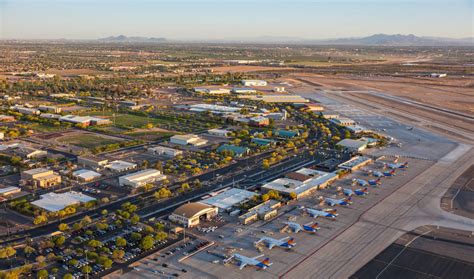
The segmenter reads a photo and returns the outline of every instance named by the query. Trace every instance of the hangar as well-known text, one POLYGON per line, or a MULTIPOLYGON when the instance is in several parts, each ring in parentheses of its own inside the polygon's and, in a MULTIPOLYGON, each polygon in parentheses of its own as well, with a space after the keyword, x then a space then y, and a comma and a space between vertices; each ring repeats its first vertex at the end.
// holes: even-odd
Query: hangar
POLYGON ((178 223, 186 227, 193 227, 198 225, 201 219, 205 219, 207 220, 217 215, 218 211, 218 208, 202 203, 197 202, 193 203, 189 203, 182 205, 173 211, 173 213, 168 217, 172 221, 178 223))

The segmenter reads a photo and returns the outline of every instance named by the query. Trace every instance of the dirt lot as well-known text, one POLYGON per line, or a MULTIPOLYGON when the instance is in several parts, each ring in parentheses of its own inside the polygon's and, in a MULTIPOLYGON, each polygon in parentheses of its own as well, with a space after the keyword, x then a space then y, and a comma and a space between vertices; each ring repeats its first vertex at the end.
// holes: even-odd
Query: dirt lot
POLYGON ((473 83, 467 78, 439 78, 441 79, 429 78, 387 77, 366 77, 344 76, 327 76, 307 74, 298 74, 293 77, 300 77, 320 85, 321 89, 338 90, 373 90, 396 96, 410 99, 435 106, 441 105, 445 108, 466 113, 474 113, 474 91, 472 87, 473 83))
POLYGON ((215 67, 211 68, 214 72, 218 73, 229 72, 248 72, 267 71, 279 71, 288 70, 292 68, 278 67, 257 66, 247 65, 240 65, 238 66, 229 66, 215 67))

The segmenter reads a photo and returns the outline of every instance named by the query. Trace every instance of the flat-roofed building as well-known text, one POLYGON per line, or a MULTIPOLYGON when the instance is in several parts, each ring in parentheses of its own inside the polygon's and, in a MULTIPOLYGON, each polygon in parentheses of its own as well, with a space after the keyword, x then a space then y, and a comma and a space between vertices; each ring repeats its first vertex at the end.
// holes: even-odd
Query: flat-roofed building
POLYGON ((246 147, 242 147, 228 144, 222 144, 217 150, 217 152, 221 153, 224 152, 228 152, 232 153, 234 157, 241 157, 245 155, 248 155, 250 151, 250 149, 246 147))
POLYGON ((30 203, 36 206, 50 212, 56 212, 70 206, 88 202, 97 200, 94 198, 75 191, 69 191, 71 192, 62 193, 58 194, 53 192, 45 194, 40 196, 40 199, 30 203))
POLYGON ((279 129, 278 130, 274 130, 273 133, 276 137, 283 138, 293 138, 299 136, 300 134, 298 130, 293 131, 289 130, 279 129))
POLYGON ((120 160, 116 160, 107 164, 105 167, 106 168, 114 172, 122 172, 130 170, 137 168, 137 164, 124 161, 120 160))
POLYGON ((72 173, 72 176, 78 180, 82 182, 89 182, 101 177, 101 174, 94 171, 85 169, 80 169, 82 170, 77 170, 72 173))
POLYGON ((345 149, 352 152, 356 152, 363 151, 367 146, 368 142, 365 140, 344 139, 340 141, 335 145, 345 149))
POLYGON ((242 80, 241 83, 244 86, 266 86, 269 84, 266 81, 262 80, 242 80))
POLYGON ((207 144, 208 141, 205 139, 203 139, 196 135, 192 134, 187 134, 185 135, 175 135, 170 138, 170 143, 174 144, 183 145, 201 146, 207 144))
POLYGON ((283 103, 300 104, 307 103, 310 101, 309 100, 298 95, 288 95, 290 94, 282 95, 273 95, 268 94, 270 95, 240 95, 239 98, 244 99, 248 99, 258 101, 262 101, 268 103, 283 103))
POLYGON ((0 188, 0 196, 4 197, 15 194, 21 192, 21 189, 19 187, 11 186, 7 186, 9 187, 0 188))
POLYGON ((53 106, 42 105, 37 108, 42 112, 49 112, 54 113, 58 114, 56 113, 61 113, 62 111, 63 110, 59 107, 53 106))
POLYGON ((28 115, 39 115, 41 113, 38 109, 22 107, 16 107, 16 110, 20 113, 28 115))
POLYGON ((139 171, 119 177, 119 185, 122 186, 129 186, 135 188, 145 186, 145 185, 166 179, 166 175, 161 174, 161 172, 155 169, 147 169, 139 171))
POLYGON ((339 114, 332 112, 320 112, 320 114, 321 114, 323 118, 328 119, 336 119, 340 117, 339 114))
POLYGON ((280 193, 280 194, 288 196, 292 193, 296 194, 298 198, 312 193, 312 192, 325 187, 338 178, 338 176, 334 173, 330 173, 312 169, 306 168, 303 168, 290 175, 289 176, 295 179, 287 178, 280 178, 266 184, 261 187, 263 191, 267 191, 274 190, 280 193))
POLYGON ((237 94, 256 94, 257 92, 258 91, 252 88, 240 88, 236 87, 231 90, 232 93, 237 94))
POLYGON ((210 135, 221 137, 228 137, 228 136, 231 132, 231 131, 224 129, 212 129, 208 130, 208 132, 210 135))
POLYGON ((46 188, 57 185, 61 183, 61 176, 57 174, 52 170, 44 168, 37 168, 35 169, 27 170, 22 172, 21 175, 21 179, 26 181, 30 184, 37 187, 46 188))
POLYGON ((363 156, 356 156, 347 161, 338 165, 339 170, 340 169, 344 169, 352 171, 359 169, 373 162, 373 161, 371 158, 363 156))
POLYGON ((189 106, 189 110, 195 112, 204 112, 208 111, 215 114, 220 114, 238 112, 242 109, 238 107, 222 106, 223 105, 206 104, 195 104, 189 106))
POLYGON ((91 168, 95 170, 103 168, 108 164, 108 159, 101 158, 93 156, 78 156, 77 159, 78 165, 80 165, 84 167, 87 167, 91 168))
POLYGON ((277 211, 281 206, 281 202, 274 200, 268 200, 254 207, 249 209, 246 213, 239 216, 240 224, 246 225, 256 221, 260 219, 265 221, 277 216, 278 212, 277 211))
POLYGON ((214 217, 218 214, 218 208, 202 203, 196 202, 192 202, 194 203, 189 203, 182 205, 173 211, 173 213, 169 216, 169 220, 176 223, 180 224, 186 227, 194 227, 199 225, 200 219, 206 219, 208 220, 214 217))
POLYGON ((357 123, 353 120, 349 118, 334 118, 330 120, 333 123, 342 126, 351 126, 356 124, 357 123))
POLYGON ((231 208, 239 205, 249 200, 257 194, 253 192, 241 189, 235 188, 230 189, 214 196, 201 201, 203 203, 219 208, 219 210, 226 211, 230 210, 231 208))
POLYGON ((32 147, 21 144, 16 147, 18 148, 13 149, 13 153, 18 156, 24 159, 29 159, 42 158, 48 155, 47 151, 36 149, 32 147))
POLYGON ((147 148, 147 152, 152 154, 160 156, 164 156, 172 158, 183 154, 183 151, 176 149, 171 148, 162 146, 154 146, 156 147, 151 147, 147 148))
POLYGON ((270 119, 262 116, 254 116, 256 117, 251 117, 249 120, 249 124, 253 126, 262 127, 264 127, 270 125, 270 119))
POLYGON ((14 116, 6 115, 0 115, 0 122, 10 122, 15 121, 15 117, 14 116))

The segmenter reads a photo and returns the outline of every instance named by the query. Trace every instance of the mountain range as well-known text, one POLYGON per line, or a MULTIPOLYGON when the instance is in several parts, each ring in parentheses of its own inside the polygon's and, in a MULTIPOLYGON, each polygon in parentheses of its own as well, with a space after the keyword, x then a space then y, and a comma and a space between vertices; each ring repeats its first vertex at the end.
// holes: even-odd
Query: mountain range
POLYGON ((140 37, 138 36, 128 37, 124 35, 119 35, 117 36, 110 36, 105 38, 101 38, 97 40, 99 41, 108 42, 163 42, 167 41, 166 38, 148 37, 140 37))

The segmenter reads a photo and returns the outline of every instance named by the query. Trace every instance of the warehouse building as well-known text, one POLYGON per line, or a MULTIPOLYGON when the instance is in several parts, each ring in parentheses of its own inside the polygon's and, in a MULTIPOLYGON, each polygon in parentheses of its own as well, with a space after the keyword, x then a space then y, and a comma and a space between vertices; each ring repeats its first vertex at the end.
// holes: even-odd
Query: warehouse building
POLYGON ((184 152, 180 150, 167 147, 159 146, 154 146, 156 147, 151 147, 147 149, 147 152, 155 155, 169 157, 169 158, 173 158, 179 155, 182 155, 183 153, 184 152))
POLYGON ((58 194, 53 192, 41 195, 39 199, 30 203, 49 212, 56 212, 62 210, 67 207, 70 206, 88 202, 97 200, 94 198, 75 191, 71 191, 64 193, 58 194))
POLYGON ((101 174, 94 171, 85 169, 80 169, 82 170, 77 170, 72 173, 72 176, 76 179, 82 182, 89 182, 94 180, 100 177, 101 175, 101 174))
POLYGON ((348 151, 353 152, 359 152, 364 150, 367 146, 368 142, 365 140, 364 140, 344 139, 340 141, 336 144, 336 145, 348 151))
POLYGON ((250 149, 246 147, 242 147, 228 144, 222 144, 217 150, 218 153, 227 152, 225 151, 230 152, 232 153, 234 157, 241 157, 249 154, 250 150, 250 149))
POLYGON ((37 187, 46 188, 57 185, 61 183, 61 176, 57 174, 52 170, 44 168, 35 168, 37 169, 26 170, 21 173, 21 179, 25 181, 29 184, 37 187))
POLYGON ((215 136, 222 137, 228 137, 228 136, 231 132, 231 131, 224 129, 210 129, 209 131, 208 129, 208 134, 215 136))
POLYGON ((189 106, 189 110, 195 112, 204 112, 208 111, 214 114, 220 114, 238 112, 242 109, 241 108, 235 107, 217 105, 207 104, 195 104, 189 106))
POLYGON ((185 135, 175 135, 170 138, 170 143, 174 144, 183 145, 189 145, 196 146, 196 147, 205 145, 208 141, 205 139, 203 139, 196 135, 192 134, 187 134, 185 135))
POLYGON ((122 186, 128 186, 134 188, 145 186, 145 185, 166 179, 166 175, 161 174, 161 172, 155 169, 147 169, 139 171, 119 177, 119 185, 122 186))
POLYGON ((260 127, 264 127, 270 125, 270 121, 268 118, 261 116, 257 116, 249 118, 249 125, 260 127))
POLYGON ((115 160, 106 165, 105 167, 110 170, 114 172, 122 172, 130 170, 137 168, 137 164, 119 160, 115 160))
POLYGON ((48 112, 55 113, 57 114, 62 112, 62 109, 60 107, 52 106, 42 105, 37 108, 42 112, 48 112))
POLYGON ((296 137, 300 135, 299 131, 289 131, 291 130, 277 129, 279 130, 274 130, 273 133, 276 137, 280 138, 284 138, 287 139, 296 137))
POLYGON ((192 203, 189 203, 182 205, 175 210, 169 217, 171 221, 182 225, 186 227, 194 227, 199 225, 201 219, 209 220, 214 217, 218 214, 218 208, 203 203, 196 202, 192 203))
POLYGON ((252 88, 242 88, 236 87, 234 88, 233 88, 231 92, 235 94, 256 94, 257 92, 258 91, 252 88))
POLYGON ((226 88, 194 88, 193 90, 194 92, 203 94, 220 95, 229 94, 231 90, 226 88))
POLYGON ((260 146, 269 146, 275 144, 275 141, 268 139, 252 138, 251 141, 251 143, 254 143, 260 146))
POLYGON ((20 113, 28 115, 39 115, 41 112, 37 109, 21 107, 16 107, 16 110, 20 113))
POLYGON ((230 189, 214 196, 201 201, 203 203, 216 207, 221 211, 228 211, 234 207, 238 206, 247 201, 257 194, 256 193, 249 191, 241 189, 235 188, 230 189))
POLYGON ((306 168, 302 168, 294 173, 286 174, 289 175, 285 178, 280 178, 266 184, 261 187, 263 191, 267 191, 274 190, 278 192, 283 195, 288 196, 292 193, 296 194, 297 198, 302 197, 308 195, 317 190, 325 187, 338 178, 338 176, 334 173, 330 173, 312 169, 306 168))

